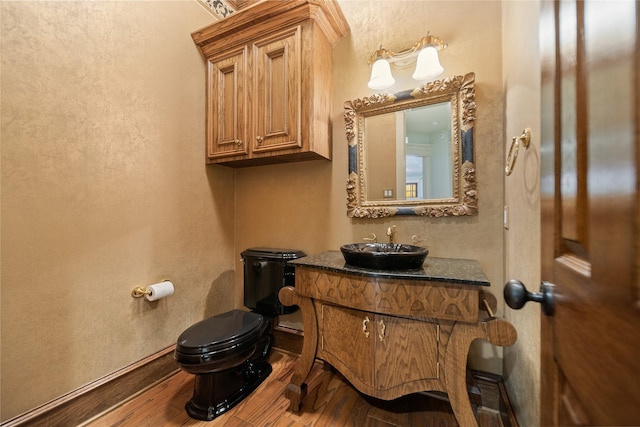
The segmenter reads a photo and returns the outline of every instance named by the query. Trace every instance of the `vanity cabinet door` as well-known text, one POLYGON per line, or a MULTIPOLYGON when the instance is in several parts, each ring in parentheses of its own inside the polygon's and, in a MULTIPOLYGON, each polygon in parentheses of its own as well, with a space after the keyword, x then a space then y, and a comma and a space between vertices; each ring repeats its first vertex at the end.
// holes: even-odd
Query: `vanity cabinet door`
POLYGON ((216 120, 207 120, 207 162, 214 162, 220 158, 248 154, 246 137, 247 125, 246 119, 247 57, 247 48, 242 48, 208 60, 207 91, 207 116, 216 120))
POLYGON ((319 356, 337 369, 359 390, 372 396, 388 399, 427 389, 429 381, 439 378, 438 357, 438 324, 411 319, 378 314, 327 304, 322 304, 319 316, 321 344, 319 356))
POLYGON ((405 389, 407 393, 420 390, 419 381, 438 378, 438 324, 411 319, 382 315, 376 315, 376 322, 375 327, 376 333, 375 366, 376 390, 389 391, 399 387, 405 389), (413 385, 417 386, 417 390, 412 389, 413 385))
POLYGON ((366 312, 331 305, 323 304, 321 310, 319 322, 321 329, 321 343, 320 356, 336 368, 353 384, 360 389, 374 388, 374 346, 376 338, 374 326, 374 315, 366 312))
POLYGON ((253 81, 254 87, 253 94, 255 98, 252 117, 254 121, 252 145, 252 152, 257 153, 288 149, 297 149, 301 147, 301 139, 299 134, 301 117, 301 57, 300 53, 301 45, 301 28, 298 26, 275 34, 254 44, 254 72, 253 81))

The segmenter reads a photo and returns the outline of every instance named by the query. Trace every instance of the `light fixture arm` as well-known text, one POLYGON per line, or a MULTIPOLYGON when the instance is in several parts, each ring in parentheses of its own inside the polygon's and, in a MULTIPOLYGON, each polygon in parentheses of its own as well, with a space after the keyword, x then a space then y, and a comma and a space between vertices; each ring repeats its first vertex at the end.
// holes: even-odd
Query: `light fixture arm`
POLYGON ((393 63, 394 62, 416 56, 421 49, 427 46, 432 46, 439 50, 446 49, 447 45, 442 39, 437 36, 432 35, 428 32, 426 36, 423 37, 409 48, 396 52, 390 50, 385 48, 381 45, 370 57, 368 61, 369 66, 377 60, 383 58, 388 60, 393 63))

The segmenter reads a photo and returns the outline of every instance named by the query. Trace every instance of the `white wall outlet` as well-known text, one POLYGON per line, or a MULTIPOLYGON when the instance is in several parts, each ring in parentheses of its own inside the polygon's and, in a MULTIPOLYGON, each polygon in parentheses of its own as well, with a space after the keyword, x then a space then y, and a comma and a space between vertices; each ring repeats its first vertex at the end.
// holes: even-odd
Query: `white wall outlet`
POLYGON ((504 206, 503 215, 503 224, 505 229, 509 229, 509 208, 508 206, 504 206))

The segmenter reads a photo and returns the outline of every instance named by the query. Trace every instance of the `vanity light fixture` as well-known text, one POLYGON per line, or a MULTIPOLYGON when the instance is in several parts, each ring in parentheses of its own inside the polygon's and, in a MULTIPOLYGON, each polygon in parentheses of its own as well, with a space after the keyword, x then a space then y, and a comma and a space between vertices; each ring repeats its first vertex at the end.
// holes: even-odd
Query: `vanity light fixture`
POLYGON ((415 80, 422 81, 429 81, 440 75, 444 70, 439 61, 438 54, 438 50, 442 50, 448 46, 443 40, 436 36, 428 34, 411 47, 398 52, 394 52, 384 48, 382 46, 372 54, 369 60, 369 65, 372 65, 371 77, 368 83, 369 88, 375 90, 383 90, 393 85, 395 80, 391 72, 391 64, 400 68, 406 67, 416 62, 415 70, 412 76, 415 80))

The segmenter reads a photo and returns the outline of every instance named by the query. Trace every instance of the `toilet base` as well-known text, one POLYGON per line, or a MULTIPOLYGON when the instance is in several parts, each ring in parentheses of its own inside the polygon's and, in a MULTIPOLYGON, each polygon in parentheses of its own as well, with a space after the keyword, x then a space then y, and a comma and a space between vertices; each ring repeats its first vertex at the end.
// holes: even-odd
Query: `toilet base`
POLYGON ((246 363, 235 369, 209 374, 199 374, 195 376, 194 393, 192 398, 185 406, 188 415, 193 418, 205 421, 210 421, 228 411, 244 399, 260 385, 269 375, 272 371, 272 367, 264 358, 246 363))

